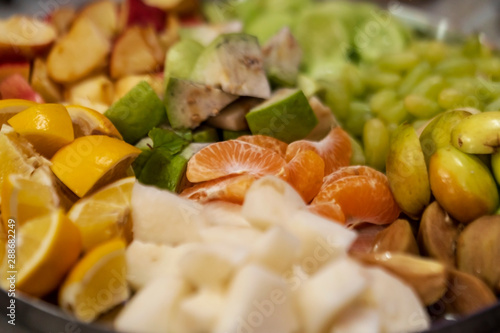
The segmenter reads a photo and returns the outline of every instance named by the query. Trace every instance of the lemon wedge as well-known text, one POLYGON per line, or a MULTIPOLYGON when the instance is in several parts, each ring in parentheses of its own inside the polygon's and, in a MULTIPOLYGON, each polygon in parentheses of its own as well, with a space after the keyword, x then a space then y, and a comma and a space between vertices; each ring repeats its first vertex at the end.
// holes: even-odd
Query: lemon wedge
POLYGON ((30 107, 37 105, 36 102, 19 99, 8 99, 4 100, 0 100, 0 128, 4 124, 6 124, 9 119, 13 116, 22 111, 30 107))
POLYGON ((72 312, 80 321, 90 322, 94 320, 101 314, 109 310, 120 303, 128 299, 130 295, 130 291, 126 279, 126 268, 125 249, 126 245, 124 241, 119 239, 113 239, 96 247, 86 254, 72 269, 62 286, 59 293, 59 303, 63 308, 72 312))
POLYGON ((57 150, 73 141, 74 135, 72 122, 68 112, 64 106, 57 104, 38 104, 27 109, 17 114, 8 120, 8 124, 12 126, 15 131, 25 137, 35 148, 39 153, 48 158, 52 157, 57 150))
POLYGON ((75 225, 67 218, 62 209, 29 221, 22 226, 16 229, 16 248, 15 263, 3 261, 1 273, 2 277, 1 282, 4 288, 10 282, 6 279, 12 271, 17 272, 16 283, 17 289, 33 296, 41 297, 56 289, 67 273, 77 260, 81 251, 81 241, 79 232, 75 225))
POLYGON ((105 116, 97 111, 83 106, 73 105, 68 105, 66 108, 71 118, 73 125, 75 137, 76 138, 89 135, 105 135, 117 138, 122 140, 122 136, 110 120, 105 116))
POLYGON ((121 237, 127 241, 131 241, 131 228, 130 205, 132 188, 135 182, 135 177, 128 177, 110 184, 92 195, 81 199, 75 203, 68 213, 68 217, 74 222, 81 232, 84 251, 87 251, 99 244, 114 238, 121 237))
POLYGON ((136 157, 140 154, 141 150, 121 140, 101 135, 92 135, 78 138, 58 151, 51 160, 52 164, 51 168, 55 175, 70 189, 78 196, 82 197, 88 193, 112 182, 125 177, 131 164, 136 157))

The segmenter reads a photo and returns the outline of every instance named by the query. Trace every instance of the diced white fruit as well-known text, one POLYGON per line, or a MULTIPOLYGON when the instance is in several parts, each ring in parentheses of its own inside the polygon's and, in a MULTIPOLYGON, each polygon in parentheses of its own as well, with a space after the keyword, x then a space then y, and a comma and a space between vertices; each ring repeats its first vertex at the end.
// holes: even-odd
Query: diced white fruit
POLYGON ((171 331, 178 333, 189 333, 212 332, 221 312, 225 301, 225 295, 221 291, 210 289, 201 289, 196 293, 182 300, 179 306, 179 311, 174 324, 175 326, 171 331))
POLYGON ((143 185, 137 182, 134 186, 132 193, 131 206, 133 222, 133 227, 134 239, 146 242, 171 245, 175 245, 186 242, 195 241, 200 240, 199 229, 202 221, 197 217, 202 209, 201 205, 193 201, 182 198, 166 190, 162 190, 154 187, 143 185))
POLYGON ((368 280, 369 286, 364 297, 366 301, 372 305, 377 311, 380 317, 382 331, 390 333, 403 332, 418 332, 426 330, 430 327, 430 319, 423 305, 416 294, 413 289, 397 278, 380 268, 375 267, 371 268, 364 268, 364 274, 368 280))
POLYGON ((278 225, 282 224, 289 219, 295 214, 296 210, 306 206, 302 198, 293 187, 283 180, 273 176, 265 176, 253 183, 247 192, 242 210, 242 215, 254 226, 261 229, 266 229, 274 225, 278 225))
POLYGON ((286 270, 291 268, 291 266, 297 258, 300 250, 300 243, 299 239, 279 226, 275 226, 266 231, 256 242, 253 248, 252 248, 249 260, 261 265, 279 274, 283 273, 286 270))
POLYGON ((49 17, 50 23, 54 26, 57 31, 58 35, 61 36, 67 33, 75 19, 76 15, 76 10, 71 7, 59 7, 50 13, 49 17))
POLYGON ((178 32, 183 39, 188 38, 194 40, 202 45, 207 46, 215 40, 218 36, 222 34, 233 33, 237 33, 242 32, 243 28, 242 22, 238 21, 232 21, 218 24, 200 24, 190 27, 184 27, 178 32))
POLYGON ((296 314, 293 310, 292 301, 289 289, 284 279, 268 270, 260 266, 249 264, 241 269, 234 278, 229 288, 225 305, 215 329, 214 333, 241 332, 266 333, 279 333, 295 332, 298 328, 298 324, 296 318, 296 314))
POLYGON ((288 27, 285 27, 269 40, 263 48, 263 52, 265 63, 265 68, 270 80, 281 85, 291 86, 295 85, 302 57, 302 50, 288 27))
POLYGON ((110 51, 111 46, 110 41, 97 27, 91 20, 85 17, 79 17, 73 24, 68 34, 62 37, 51 50, 47 60, 47 66, 49 74, 55 81, 62 83, 68 83, 75 82, 89 75, 100 68, 104 67, 107 63, 107 57, 110 51))
POLYGON ((45 102, 49 103, 53 103, 58 102, 62 100, 61 88, 50 79, 47 71, 47 67, 45 61, 41 58, 36 58, 33 63, 31 78, 31 85, 35 91, 36 91, 41 95, 45 102))
POLYGON ((109 107, 113 101, 113 84, 106 75, 101 74, 96 76, 90 77, 76 83, 68 87, 65 93, 65 100, 70 103, 90 107, 96 103, 107 105, 109 107))
POLYGON ((353 243, 357 236, 355 232, 347 229, 340 225, 317 215, 304 210, 298 210, 285 222, 284 227, 301 241, 300 246, 299 260, 305 271, 309 274, 311 274, 334 258, 345 255, 351 244, 353 243))
POLYGON ((242 96, 248 96, 262 98, 269 98, 271 94, 270 86, 265 73, 263 56, 256 37, 241 33, 237 34, 225 34, 218 37, 201 53, 191 74, 194 81, 220 88, 224 91, 231 94, 242 96))
POLYGON ((201 214, 208 225, 213 226, 225 226, 246 227, 250 227, 249 223, 241 214, 242 209, 240 205, 228 202, 222 201, 215 201, 204 204, 203 210, 201 214))
POLYGON ((381 331, 379 314, 376 310, 358 303, 355 303, 343 311, 330 330, 330 333, 377 333, 381 331))
POLYGON ((118 30, 118 8, 116 2, 107 0, 103 0, 99 1, 93 2, 83 8, 80 13, 80 16, 84 16, 92 20, 105 36, 111 38, 115 36, 118 30))
POLYGON ((132 75, 121 78, 116 81, 114 87, 114 91, 113 102, 117 101, 124 96, 133 88, 142 81, 146 81, 153 89, 159 97, 163 96, 165 88, 162 75, 157 74, 137 75, 132 75))
POLYGON ((198 287, 206 287, 217 288, 224 287, 238 267, 242 264, 246 257, 248 252, 240 247, 222 244, 193 244, 192 248, 179 258, 179 269, 186 280, 198 287))
POLYGON ((337 315, 363 293, 367 285, 367 280, 363 274, 362 267, 354 261, 346 258, 342 258, 330 263, 315 274, 300 287, 297 294, 297 302, 304 330, 309 333, 325 332, 333 323, 337 315))
POLYGON ((179 278, 159 278, 141 290, 128 302, 115 320, 114 327, 121 332, 135 332, 162 333, 170 331, 172 321, 176 317, 180 300, 190 292, 191 288, 186 282, 179 278))
POLYGON ((175 247, 150 243, 144 243, 135 239, 127 248, 126 252, 127 272, 127 279, 129 283, 134 290, 138 290, 144 287, 156 279, 162 277, 177 277, 181 276, 180 267, 180 261, 188 251, 189 252, 197 243, 188 243, 175 247))
POLYGON ((225 244, 236 245, 246 249, 250 249, 259 237, 261 236, 262 232, 254 228, 250 227, 241 227, 233 226, 221 225, 219 226, 213 226, 201 228, 199 232, 201 238, 203 242, 208 243, 221 243, 225 244))

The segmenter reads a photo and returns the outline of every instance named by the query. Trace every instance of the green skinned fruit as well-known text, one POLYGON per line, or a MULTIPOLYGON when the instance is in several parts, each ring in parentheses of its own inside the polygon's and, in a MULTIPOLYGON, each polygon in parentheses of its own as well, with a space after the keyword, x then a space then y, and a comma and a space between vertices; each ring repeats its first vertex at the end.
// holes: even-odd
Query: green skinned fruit
POLYGON ((449 146, 438 149, 435 154, 431 157, 429 167, 429 175, 431 190, 436 199, 443 208, 453 217, 461 223, 468 223, 481 216, 491 214, 495 211, 499 203, 499 196, 495 181, 487 167, 476 156, 468 155, 450 145, 449 146))
POLYGON ((451 133, 454 127, 464 119, 472 114, 470 112, 462 110, 452 110, 443 113, 434 118, 425 128, 420 136, 420 141, 425 159, 428 166, 430 157, 435 153, 437 149, 444 147, 450 144, 451 140, 451 133))
POLYGON ((491 154, 497 151, 498 147, 500 147, 500 111, 492 111, 490 112, 485 112, 469 116, 456 125, 451 134, 452 144, 463 152, 471 154, 491 154))
POLYGON ((405 124, 394 131, 391 138, 389 146, 389 151, 386 163, 386 172, 390 186, 396 201, 402 210, 411 217, 419 217, 430 201, 430 194, 431 194, 427 169, 419 140, 415 131, 411 125, 405 124))

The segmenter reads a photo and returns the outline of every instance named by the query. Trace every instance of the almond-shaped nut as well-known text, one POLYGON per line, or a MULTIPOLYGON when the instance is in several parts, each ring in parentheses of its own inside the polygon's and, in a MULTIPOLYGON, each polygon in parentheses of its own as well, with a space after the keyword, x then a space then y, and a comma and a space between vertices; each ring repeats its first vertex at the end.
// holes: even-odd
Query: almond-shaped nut
POLYGON ((439 204, 436 200, 427 207, 422 216, 418 234, 418 242, 422 253, 443 263, 450 267, 455 267, 455 252, 456 240, 460 231, 460 227, 439 204))
POLYGON ((448 289, 440 301, 446 308, 447 312, 462 315, 469 315, 488 307, 497 303, 495 295, 489 287, 480 279, 470 274, 453 269, 449 271, 448 289))
POLYGON ((484 216, 474 221, 465 228, 458 238, 457 242, 456 255, 457 265, 458 269, 481 278, 490 287, 500 291, 498 288, 500 283, 500 215, 493 215, 491 216, 484 216))
POLYGON ((385 252, 381 253, 374 253, 355 256, 364 263, 371 265, 376 265, 384 268, 400 278, 412 287, 425 305, 430 305, 436 302, 443 296, 447 289, 447 280, 448 278, 446 266, 435 260, 402 253, 396 253, 385 252))
POLYGON ((404 252, 417 255, 419 254, 418 246, 410 224, 407 220, 402 219, 398 219, 381 232, 376 235, 373 247, 371 252, 404 252))

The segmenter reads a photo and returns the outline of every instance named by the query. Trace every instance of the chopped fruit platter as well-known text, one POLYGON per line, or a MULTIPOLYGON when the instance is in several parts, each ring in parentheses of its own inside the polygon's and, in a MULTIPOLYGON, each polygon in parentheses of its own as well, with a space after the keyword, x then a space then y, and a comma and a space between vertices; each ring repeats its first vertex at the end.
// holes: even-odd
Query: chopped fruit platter
POLYGON ((42 17, 14 16, 0 20, 0 285, 10 297, 39 299, 54 304, 82 325, 110 325, 118 332, 240 333, 403 332, 425 331, 446 318, 461 319, 497 305, 500 291, 500 151, 500 56, 481 34, 452 41, 439 40, 398 20, 395 8, 383 9, 368 3, 262 0, 222 1, 172 0, 98 0, 80 8, 56 7, 42 17))

